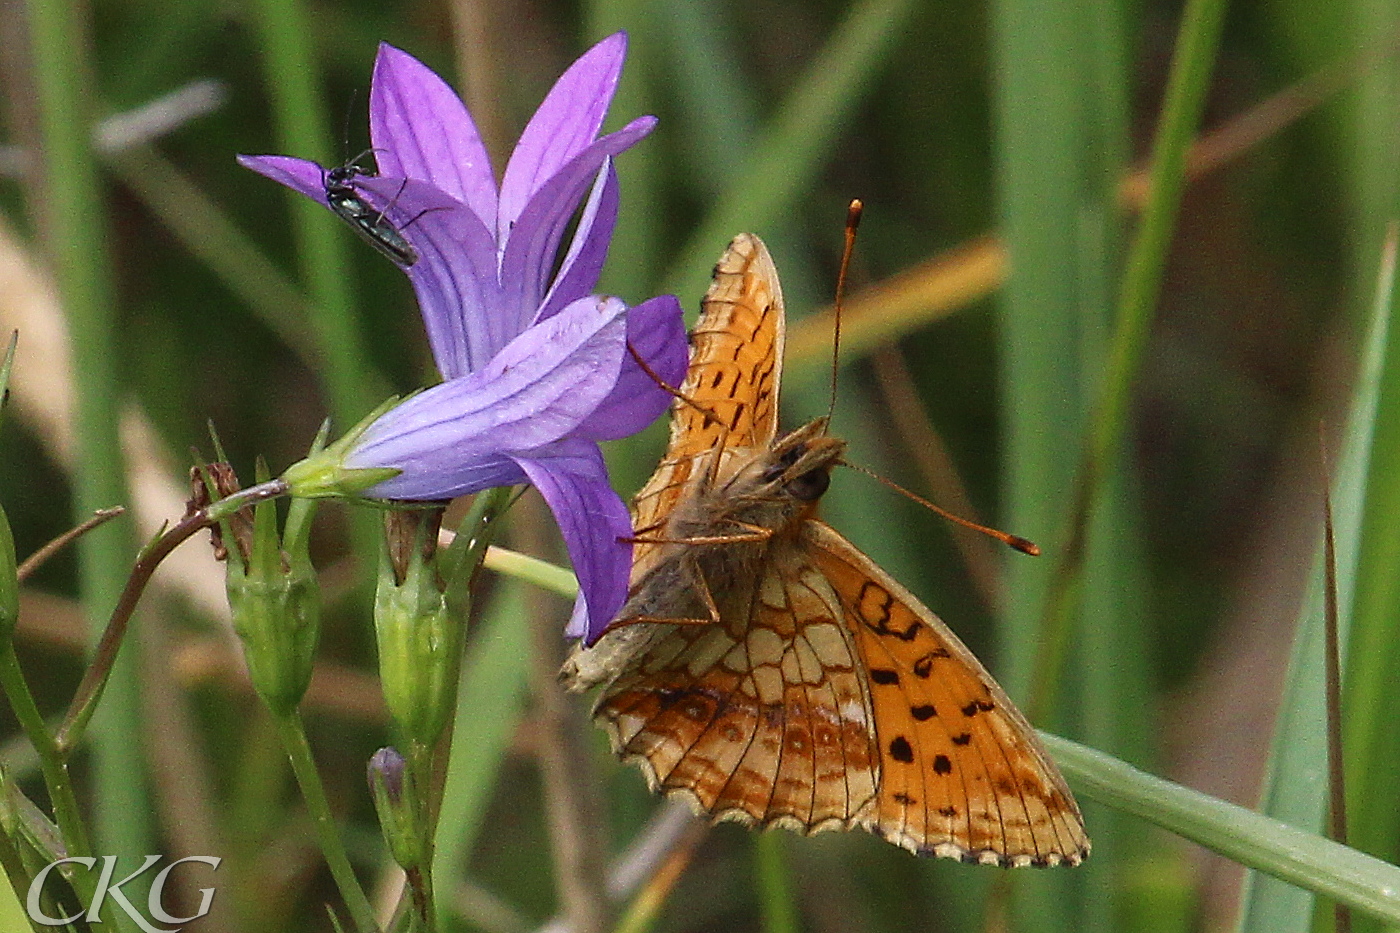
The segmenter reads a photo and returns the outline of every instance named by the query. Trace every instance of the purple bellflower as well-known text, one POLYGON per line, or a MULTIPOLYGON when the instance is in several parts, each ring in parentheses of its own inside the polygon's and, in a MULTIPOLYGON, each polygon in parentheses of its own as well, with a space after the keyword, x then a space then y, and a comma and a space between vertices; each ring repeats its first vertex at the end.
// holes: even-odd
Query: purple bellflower
POLYGON ((372 238, 388 224, 391 249, 381 249, 407 272, 420 305, 433 355, 444 381, 374 415, 339 443, 287 471, 295 493, 330 495, 352 492, 385 499, 438 500, 527 481, 540 490, 560 525, 581 589, 566 634, 596 640, 626 598, 631 559, 629 512, 609 484, 598 442, 634 434, 666 410, 667 395, 629 353, 628 344, 661 379, 674 386, 684 378, 688 356, 680 306, 675 296, 660 296, 630 308, 618 298, 593 295, 618 214, 618 180, 611 159, 651 132, 655 117, 639 117, 614 133, 598 135, 621 73, 627 38, 619 32, 586 51, 559 79, 525 128, 498 187, 483 142, 465 106, 441 78, 401 49, 380 45, 370 94, 370 130, 378 175, 342 167, 333 178, 318 164, 286 156, 240 156, 241 163, 333 209, 327 191, 340 197, 340 214, 372 238), (576 230, 561 260, 558 255, 564 232, 577 214, 576 230), (346 216, 345 198, 372 211, 346 216))

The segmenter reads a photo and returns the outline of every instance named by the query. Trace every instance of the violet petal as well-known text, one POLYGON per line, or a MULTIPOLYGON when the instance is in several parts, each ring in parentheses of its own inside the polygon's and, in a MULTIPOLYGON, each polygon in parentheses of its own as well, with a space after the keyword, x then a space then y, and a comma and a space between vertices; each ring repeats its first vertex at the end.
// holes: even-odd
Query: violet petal
POLYGON ((600 41, 576 60, 556 82, 525 128, 508 163, 501 185, 497 233, 499 242, 506 240, 512 226, 535 192, 564 164, 594 141, 615 92, 626 52, 627 36, 620 31, 600 41))
POLYGON ((369 426, 345 458, 345 468, 392 467, 403 472, 373 489, 372 495, 398 498, 445 499, 470 490, 482 474, 497 469, 501 453, 531 450, 558 440, 573 431, 613 389, 620 369, 626 330, 626 306, 617 299, 586 298, 512 341, 485 368, 438 385, 405 400, 369 426))
POLYGON ((599 173, 581 215, 568 251, 554 278, 547 294, 535 315, 534 322, 546 319, 577 298, 595 291, 608 250, 618 214, 619 198, 619 184, 613 161, 608 157, 599 173))
MULTIPOLYGON (((586 148, 565 165, 535 193, 515 224, 505 245, 500 267, 504 306, 529 310, 531 319, 542 302, 561 239, 582 197, 592 183, 606 158, 617 155, 647 135, 655 125, 656 117, 644 116, 633 121, 619 131, 605 136, 586 148)), ((522 328, 528 324, 528 317, 517 325, 522 328)))
POLYGON ((564 538, 579 585, 579 593, 565 635, 583 638, 588 645, 598 639, 624 603, 628 589, 632 546, 620 540, 632 534, 628 510, 608 482, 605 464, 596 444, 572 439, 553 446, 547 455, 542 450, 515 458, 552 510, 564 538))
MULTIPOLYGON (((623 356, 621 373, 611 393, 575 431, 573 435, 597 441, 618 439, 640 431, 663 413, 672 398, 653 378, 640 367, 629 352, 623 356)), ((628 311, 627 340, 658 377, 674 389, 684 380, 688 366, 688 341, 680 303, 674 295, 661 295, 636 305, 628 311)))
POLYGON ((422 461, 406 461, 403 466, 404 472, 364 491, 362 495, 371 498, 413 501, 433 501, 450 499, 491 488, 521 484, 529 480, 517 464, 505 455, 498 453, 453 463, 449 468, 443 468, 440 461, 425 453, 422 461))
POLYGON ((323 205, 327 205, 325 193, 325 170, 317 163, 291 156, 277 155, 237 155, 237 161, 244 166, 317 201, 323 205))
POLYGON ((444 379, 455 379, 482 367, 523 329, 516 324, 520 312, 504 306, 497 278, 495 248, 489 232, 472 209, 425 182, 380 176, 356 179, 355 185, 369 204, 384 211, 386 217, 419 253, 419 260, 407 271, 418 299, 435 362, 444 379))
POLYGON ((471 116, 455 92, 437 74, 408 53, 381 42, 375 65, 370 97, 371 137, 380 174, 421 179, 429 182, 470 207, 494 235, 497 209, 497 189, 489 156, 471 116))

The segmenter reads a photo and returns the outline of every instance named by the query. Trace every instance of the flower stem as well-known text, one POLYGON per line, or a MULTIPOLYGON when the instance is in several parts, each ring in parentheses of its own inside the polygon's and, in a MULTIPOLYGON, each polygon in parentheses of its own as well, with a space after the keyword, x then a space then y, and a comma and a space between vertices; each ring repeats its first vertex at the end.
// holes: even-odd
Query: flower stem
POLYGON ((413 907, 425 932, 435 929, 434 890, 431 867, 433 863, 434 839, 434 825, 440 806, 438 795, 441 785, 441 781, 434 781, 434 749, 419 742, 412 742, 409 749, 408 766, 414 777, 414 784, 425 796, 414 804, 419 808, 419 821, 421 850, 416 865, 407 872, 407 882, 413 897, 413 907))
POLYGON ((67 852, 54 855, 84 856, 92 854, 92 846, 81 814, 68 770, 66 756, 50 732, 37 706, 19 664, 12 641, 6 640, 0 647, 0 687, 8 698, 15 715, 38 756, 47 791, 52 802, 55 820, 60 829, 67 852))
POLYGON ((285 484, 275 480, 239 492, 188 515, 141 551, 114 609, 62 724, 52 741, 64 755, 79 744, 110 677, 128 625, 143 592, 157 566, 177 546, 198 532, 210 526, 219 517, 255 502, 285 494, 285 484))
POLYGON ((275 718, 280 738, 291 764, 304 800, 312 819, 322 852, 355 926, 362 933, 373 933, 378 930, 373 910, 355 875, 342 841, 307 740, 300 716, 295 711, 288 715, 275 718))
POLYGON ((525 581, 568 598, 572 598, 578 593, 578 585, 572 572, 555 564, 510 549, 492 545, 486 552, 483 566, 498 573, 525 581))

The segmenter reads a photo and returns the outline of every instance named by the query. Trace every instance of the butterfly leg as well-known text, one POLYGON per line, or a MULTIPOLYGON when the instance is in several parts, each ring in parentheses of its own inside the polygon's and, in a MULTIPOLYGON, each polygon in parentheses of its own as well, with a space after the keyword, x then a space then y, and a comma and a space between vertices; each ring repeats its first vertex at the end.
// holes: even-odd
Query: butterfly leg
POLYGON ((761 542, 769 540, 775 534, 775 529, 743 522, 731 520, 733 524, 744 530, 744 534, 732 536, 730 540, 737 540, 761 542))
POLYGON ((639 534, 618 539, 621 543, 646 544, 720 545, 725 544, 763 542, 771 539, 774 533, 773 529, 741 522, 734 522, 742 531, 734 534, 694 536, 678 538, 654 537, 639 534))
POLYGON ((716 620, 708 618, 673 617, 664 616, 636 616, 617 619, 608 626, 608 631, 612 631, 623 627, 642 623, 676 625, 712 625, 716 620))
POLYGON ((703 601, 713 623, 718 624, 721 618, 711 590, 700 568, 696 566, 694 574, 694 583, 703 601))

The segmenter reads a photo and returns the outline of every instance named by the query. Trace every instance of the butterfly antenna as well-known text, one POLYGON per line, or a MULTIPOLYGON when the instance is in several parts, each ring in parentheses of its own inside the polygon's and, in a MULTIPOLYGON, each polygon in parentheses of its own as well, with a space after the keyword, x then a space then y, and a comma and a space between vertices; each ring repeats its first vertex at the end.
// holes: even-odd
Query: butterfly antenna
POLYGON ((1025 538, 977 523, 945 510, 928 500, 908 490, 891 480, 873 471, 842 459, 840 464, 872 477, 886 486, 944 518, 954 523, 989 536, 1016 550, 1031 556, 1039 556, 1041 552, 1036 544, 1025 538))
POLYGON ((837 389, 837 375, 839 367, 840 322, 842 306, 849 266, 854 247, 858 227, 863 211, 863 202, 858 199, 852 199, 849 205, 845 228, 845 241, 839 270, 834 302, 834 323, 831 392, 828 415, 828 423, 834 414, 837 389))
POLYGON ((663 390, 682 403, 693 409, 704 417, 707 425, 718 421, 717 415, 699 404, 676 388, 667 383, 646 361, 632 343, 627 339, 626 344, 627 351, 642 370, 648 376, 663 390))

